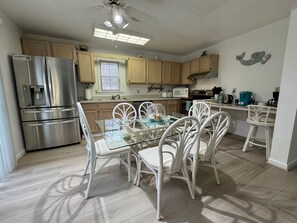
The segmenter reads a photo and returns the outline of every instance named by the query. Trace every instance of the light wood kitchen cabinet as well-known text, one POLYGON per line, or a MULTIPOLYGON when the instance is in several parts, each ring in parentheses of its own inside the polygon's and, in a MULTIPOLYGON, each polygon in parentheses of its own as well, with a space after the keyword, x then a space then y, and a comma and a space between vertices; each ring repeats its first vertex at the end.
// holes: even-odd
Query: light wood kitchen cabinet
POLYGON ((113 109, 118 103, 111 102, 108 102, 104 103, 83 103, 81 104, 85 113, 87 119, 92 132, 93 133, 97 133, 101 131, 95 122, 97 120, 112 119, 112 113, 113 109))
POLYGON ((114 108, 118 103, 112 103, 114 102, 109 103, 109 102, 107 103, 99 103, 98 107, 99 111, 98 109, 99 118, 100 120, 107 119, 112 119, 112 112, 114 108))
POLYGON ((145 64, 145 60, 141 58, 130 58, 132 57, 128 58, 127 67, 127 83, 130 84, 145 84, 146 82, 146 73, 145 64))
POLYGON ((23 38, 21 39, 23 54, 27 55, 42 56, 52 56, 51 50, 51 46, 49 41, 39 40, 27 39, 23 38))
POLYGON ((156 104, 162 104, 166 110, 167 104, 167 100, 154 100, 153 103, 156 104))
POLYGON ((195 74, 199 73, 200 69, 200 59, 198 58, 196 59, 194 59, 190 61, 190 74, 195 74))
POLYGON ((202 73, 212 71, 218 71, 218 67, 219 55, 214 54, 210 54, 199 58, 200 60, 199 73, 202 73))
POLYGON ((95 121, 99 119, 98 112, 98 104, 92 103, 89 104, 83 103, 82 106, 86 117, 89 125, 92 132, 92 133, 96 133, 100 131, 99 130, 95 122, 95 121))
POLYGON ((78 61, 79 67, 78 65, 79 72, 79 76, 80 82, 85 83, 95 83, 94 66, 94 61, 93 54, 89 52, 81 51, 79 51, 78 54, 78 61))
POLYGON ((156 100, 152 102, 156 104, 159 103, 157 104, 162 104, 164 107, 166 111, 166 114, 169 114, 173 112, 180 112, 179 106, 180 107, 179 101, 178 99, 176 100, 156 100))
POLYGON ((168 100, 167 103, 167 108, 166 106, 167 110, 167 114, 170 114, 174 112, 176 113, 180 112, 180 109, 179 100, 168 100))
POLYGON ((197 81, 193 81, 186 78, 190 75, 190 61, 187 61, 183 63, 182 68, 182 72, 181 77, 180 84, 195 84, 196 82, 197 81))
POLYGON ((77 63, 77 57, 76 50, 74 46, 74 45, 58 43, 51 43, 52 49, 52 54, 55 58, 56 57, 67 59, 71 59, 75 62, 73 63, 77 63))
POLYGON ((172 62, 164 61, 162 63, 162 84, 172 84, 172 62))
POLYGON ((147 60, 146 61, 146 73, 147 79, 146 83, 149 84, 161 84, 162 82, 162 61, 158 60, 153 60, 149 59, 147 60))
POLYGON ((180 64, 176 62, 173 62, 172 65, 172 84, 179 84, 180 82, 180 64))

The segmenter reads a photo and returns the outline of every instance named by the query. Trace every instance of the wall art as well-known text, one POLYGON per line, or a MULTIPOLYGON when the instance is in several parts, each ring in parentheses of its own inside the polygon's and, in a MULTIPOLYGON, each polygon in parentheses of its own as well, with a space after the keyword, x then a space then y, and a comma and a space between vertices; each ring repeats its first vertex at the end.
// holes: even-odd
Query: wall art
POLYGON ((271 58, 271 54, 266 54, 265 56, 265 51, 260 51, 262 52, 256 52, 251 55, 251 59, 247 60, 244 60, 245 52, 244 52, 240 55, 236 56, 236 58, 242 65, 246 65, 247 66, 252 65, 259 62, 262 64, 264 64, 271 58))

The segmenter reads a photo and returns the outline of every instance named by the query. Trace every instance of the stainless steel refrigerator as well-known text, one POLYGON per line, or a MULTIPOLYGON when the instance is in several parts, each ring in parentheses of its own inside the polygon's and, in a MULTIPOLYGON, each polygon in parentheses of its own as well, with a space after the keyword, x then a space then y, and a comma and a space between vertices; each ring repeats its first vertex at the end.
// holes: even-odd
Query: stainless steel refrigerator
POLYGON ((79 125, 78 112, 76 105, 77 99, 75 70, 73 61, 71 60, 49 57, 21 55, 13 55, 12 58, 15 76, 15 80, 18 96, 19 107, 26 150, 35 150, 65 145, 80 142, 81 138, 79 125))

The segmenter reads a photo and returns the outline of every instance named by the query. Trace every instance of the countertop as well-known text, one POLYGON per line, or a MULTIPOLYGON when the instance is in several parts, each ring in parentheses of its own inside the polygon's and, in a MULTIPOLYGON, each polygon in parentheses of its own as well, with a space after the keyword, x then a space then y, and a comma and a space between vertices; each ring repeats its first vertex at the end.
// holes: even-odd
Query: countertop
POLYGON ((129 98, 129 97, 125 99, 118 99, 114 100, 110 99, 99 99, 85 100, 81 100, 78 102, 83 103, 105 103, 112 102, 110 103, 117 102, 125 102, 142 101, 150 101, 167 100, 179 100, 180 98, 167 97, 161 98, 163 97, 151 98, 133 98, 129 98))
POLYGON ((214 102, 207 101, 207 103, 208 103, 212 106, 210 107, 218 108, 237 110, 246 111, 248 110, 247 106, 241 106, 233 104, 226 104, 214 102))

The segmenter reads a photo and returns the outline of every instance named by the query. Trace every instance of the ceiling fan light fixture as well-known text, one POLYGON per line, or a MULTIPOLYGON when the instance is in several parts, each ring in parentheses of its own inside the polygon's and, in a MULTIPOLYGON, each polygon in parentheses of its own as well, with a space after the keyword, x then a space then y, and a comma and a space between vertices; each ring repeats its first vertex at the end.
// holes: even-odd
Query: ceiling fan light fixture
POLYGON ((104 25, 110 28, 113 26, 110 20, 108 18, 104 23, 104 25))
POLYGON ((113 18, 114 22, 117 24, 121 24, 123 21, 123 17, 120 15, 115 15, 113 18))
POLYGON ((121 24, 123 22, 123 18, 121 14, 120 13, 118 6, 112 6, 112 13, 113 21, 117 24, 121 24))
POLYGON ((128 21, 124 26, 123 24, 123 29, 124 29, 129 25, 128 21))

